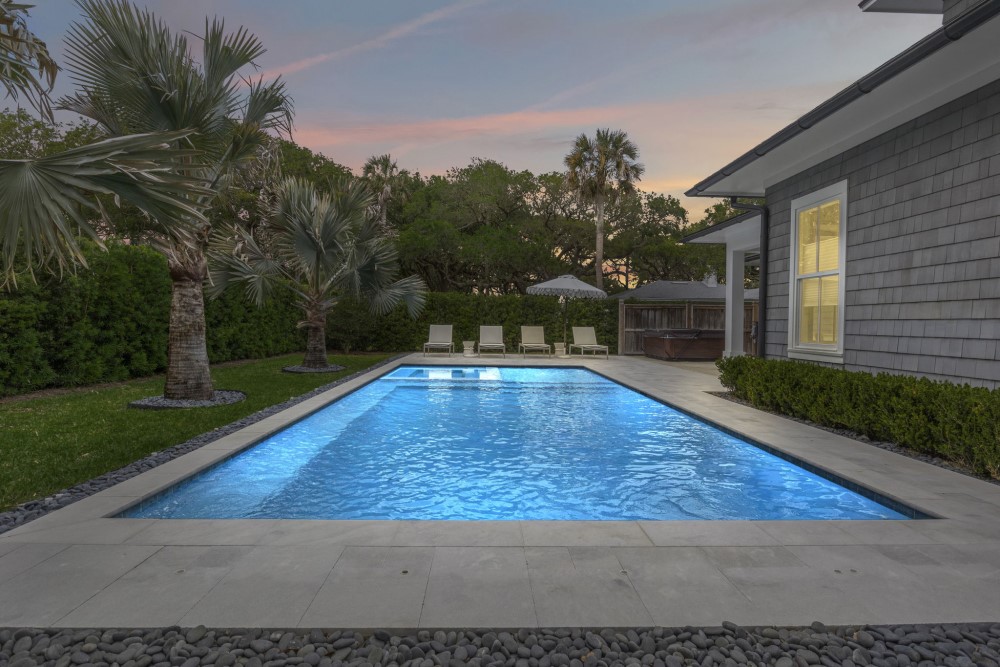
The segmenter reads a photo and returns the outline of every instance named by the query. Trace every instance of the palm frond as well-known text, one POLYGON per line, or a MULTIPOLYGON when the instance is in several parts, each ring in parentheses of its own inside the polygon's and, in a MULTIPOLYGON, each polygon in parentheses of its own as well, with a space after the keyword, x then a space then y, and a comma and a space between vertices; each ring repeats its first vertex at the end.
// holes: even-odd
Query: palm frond
POLYGON ((49 97, 59 68, 48 52, 47 45, 28 29, 26 19, 28 10, 34 6, 7 0, 0 0, 0 81, 9 97, 16 100, 23 95, 32 107, 48 119, 53 119, 49 97))
POLYGON ((75 262, 85 263, 76 240, 77 233, 96 239, 96 233, 85 217, 85 212, 99 213, 97 205, 88 193, 109 194, 134 205, 152 217, 170 217, 178 221, 177 229, 205 222, 202 200, 206 192, 204 185, 194 179, 177 175, 177 163, 196 159, 196 154, 169 148, 168 144, 182 138, 185 133, 135 135, 109 139, 53 155, 31 160, 0 160, 0 262, 6 280, 12 280, 18 254, 41 265, 63 269, 75 262))

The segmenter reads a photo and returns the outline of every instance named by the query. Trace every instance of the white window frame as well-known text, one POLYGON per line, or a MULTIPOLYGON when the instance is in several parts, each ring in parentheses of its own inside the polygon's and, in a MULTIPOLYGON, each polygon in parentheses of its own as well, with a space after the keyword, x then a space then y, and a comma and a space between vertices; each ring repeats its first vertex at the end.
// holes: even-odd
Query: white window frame
POLYGON ((844 338, 846 277, 847 197, 849 183, 845 180, 791 201, 791 240, 789 270, 789 309, 787 354, 789 358, 842 364, 844 356, 844 338), (801 210, 812 208, 838 199, 840 203, 840 219, 838 280, 839 292, 837 323, 837 345, 804 344, 799 342, 798 280, 796 276, 798 265, 798 215, 801 210))

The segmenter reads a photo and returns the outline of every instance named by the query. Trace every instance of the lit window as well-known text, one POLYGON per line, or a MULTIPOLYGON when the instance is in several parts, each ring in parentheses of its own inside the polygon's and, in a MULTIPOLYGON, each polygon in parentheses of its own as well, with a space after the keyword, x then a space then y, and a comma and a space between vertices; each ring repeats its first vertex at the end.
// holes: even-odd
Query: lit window
POLYGON ((842 299, 844 260, 844 222, 846 215, 846 181, 792 201, 792 247, 790 303, 789 356, 837 361, 842 359, 843 314, 842 299))

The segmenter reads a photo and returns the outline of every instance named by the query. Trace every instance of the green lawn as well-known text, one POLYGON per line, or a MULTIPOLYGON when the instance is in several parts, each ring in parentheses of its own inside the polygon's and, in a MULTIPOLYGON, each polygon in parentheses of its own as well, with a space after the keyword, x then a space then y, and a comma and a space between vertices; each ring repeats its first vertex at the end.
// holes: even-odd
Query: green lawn
POLYGON ((301 362, 301 354, 297 354, 212 368, 216 388, 241 390, 248 395, 246 401, 226 406, 177 410, 136 410, 125 407, 131 400, 163 393, 163 377, 137 380, 109 387, 85 388, 62 395, 44 396, 0 403, 0 509, 45 496, 123 466, 149 454, 183 442, 194 436, 227 424, 273 404, 279 403, 384 360, 389 355, 331 355, 330 362, 347 367, 343 372, 322 374, 290 374, 281 372, 280 368, 301 362))

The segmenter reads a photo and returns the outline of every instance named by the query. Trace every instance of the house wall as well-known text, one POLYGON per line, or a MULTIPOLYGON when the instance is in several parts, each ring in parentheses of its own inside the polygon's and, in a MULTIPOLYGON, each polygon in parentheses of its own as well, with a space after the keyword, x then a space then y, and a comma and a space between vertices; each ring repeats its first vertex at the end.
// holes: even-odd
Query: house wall
POLYGON ((770 211, 766 353, 768 357, 786 358, 789 310, 788 306, 791 200, 846 179, 848 183, 844 367, 853 370, 906 373, 991 387, 1000 386, 1000 124, 1000 81, 995 82, 765 190, 770 211))

